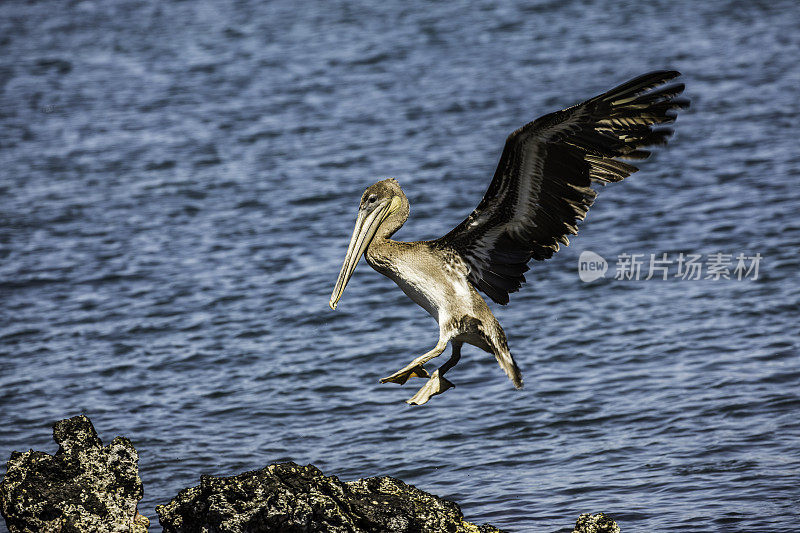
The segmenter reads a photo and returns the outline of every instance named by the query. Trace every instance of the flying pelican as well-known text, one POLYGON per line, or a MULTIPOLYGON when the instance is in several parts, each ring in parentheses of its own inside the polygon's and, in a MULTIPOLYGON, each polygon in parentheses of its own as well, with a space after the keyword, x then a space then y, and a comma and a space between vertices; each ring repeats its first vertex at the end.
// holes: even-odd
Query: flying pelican
POLYGON ((425 309, 439 324, 439 340, 434 348, 379 382, 404 384, 411 376, 429 379, 407 403, 421 405, 454 385, 443 375, 459 361, 463 343, 468 343, 493 354, 516 388, 522 388, 522 375, 508 348, 505 333, 477 290, 503 306, 508 303, 510 293, 520 289, 529 260, 548 260, 561 244, 569 245, 567 234, 577 234, 577 222, 583 220, 596 195, 590 184, 618 182, 639 169, 621 160, 644 160, 650 155, 647 146, 665 144, 673 130, 658 125, 674 122, 677 110, 688 107, 690 101, 680 96, 685 85, 666 83, 681 75, 675 71, 654 71, 633 79, 601 95, 564 110, 545 115, 514 131, 507 139, 492 181, 480 204, 466 219, 444 236, 432 241, 402 242, 390 239, 409 217, 409 203, 396 179, 381 180, 367 188, 361 198, 356 224, 329 305, 334 310, 362 255, 373 269, 393 280, 413 301, 425 309), (452 343, 452 356, 430 376, 422 365, 443 353, 448 343, 452 343))

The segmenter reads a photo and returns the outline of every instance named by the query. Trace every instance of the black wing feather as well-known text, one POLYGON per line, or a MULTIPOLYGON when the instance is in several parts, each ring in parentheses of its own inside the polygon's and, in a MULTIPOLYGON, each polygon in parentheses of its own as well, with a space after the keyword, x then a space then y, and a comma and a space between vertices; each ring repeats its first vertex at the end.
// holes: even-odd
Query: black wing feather
POLYGON ((456 251, 469 266, 469 281, 496 302, 506 305, 509 293, 517 291, 525 281, 524 274, 530 259, 543 260, 552 256, 562 244, 569 245, 568 234, 577 234, 577 222, 583 220, 596 195, 590 184, 617 182, 637 171, 637 167, 620 159, 643 160, 651 154, 645 147, 665 144, 673 130, 659 126, 674 122, 677 110, 688 107, 688 100, 680 97, 684 84, 663 85, 681 74, 676 71, 655 71, 635 78, 605 93, 573 107, 543 116, 515 131, 508 137, 492 181, 481 202, 468 218, 433 244, 456 251))

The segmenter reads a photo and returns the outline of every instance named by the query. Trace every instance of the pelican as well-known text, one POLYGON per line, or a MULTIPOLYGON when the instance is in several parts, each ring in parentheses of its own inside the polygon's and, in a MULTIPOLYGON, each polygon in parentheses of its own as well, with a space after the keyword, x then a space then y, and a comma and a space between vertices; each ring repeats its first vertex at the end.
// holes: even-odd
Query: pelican
POLYGON ((649 72, 575 106, 542 116, 509 134, 492 181, 477 208, 453 230, 436 240, 403 243, 390 238, 409 218, 409 202, 396 179, 384 179, 368 187, 362 195, 353 233, 329 305, 335 309, 362 255, 373 269, 389 278, 439 323, 439 338, 435 347, 379 382, 404 384, 412 377, 428 378, 423 387, 406 402, 417 406, 454 386, 443 375, 458 363, 464 342, 493 354, 503 370, 518 390, 523 385, 521 372, 509 350, 504 331, 478 290, 500 305, 508 304, 509 294, 521 289, 530 259, 540 261, 550 258, 562 244, 569 245, 568 234, 577 235, 577 222, 584 219, 596 196, 590 184, 618 182, 639 169, 623 160, 645 160, 650 154, 646 147, 665 144, 673 130, 659 126, 675 121, 677 110, 688 107, 689 101, 681 96, 685 85, 671 82, 681 73, 669 70, 649 72), (444 352, 448 343, 452 344, 451 357, 430 375, 423 365, 444 352))

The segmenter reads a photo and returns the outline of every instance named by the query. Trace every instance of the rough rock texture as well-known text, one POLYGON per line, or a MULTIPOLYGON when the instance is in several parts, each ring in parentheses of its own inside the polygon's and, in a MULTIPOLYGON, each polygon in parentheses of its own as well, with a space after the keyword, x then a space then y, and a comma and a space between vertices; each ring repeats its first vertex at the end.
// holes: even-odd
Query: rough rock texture
POLYGON ((137 504, 143 495, 143 488, 138 473, 138 454, 129 440, 123 437, 116 437, 108 446, 104 447, 89 419, 82 415, 57 422, 54 426, 53 435, 60 448, 55 455, 37 451, 13 452, 7 464, 7 472, 0 485, 0 510, 11 533, 24 532, 52 532, 72 533, 105 532, 146 533, 149 520, 137 513, 137 504))
MULTIPOLYGON (((334 476, 326 477, 314 465, 302 466, 289 462, 225 478, 202 475, 200 486, 182 490, 172 502, 155 508, 165 533, 300 533, 311 532, 340 533, 381 532, 404 533, 501 533, 491 525, 478 526, 465 521, 458 504, 434 496, 391 477, 378 477, 342 482, 334 476)), ((149 521, 137 512, 137 505, 144 493, 138 473, 138 454, 128 439, 119 436, 104 448, 89 418, 78 416, 54 424, 53 435, 60 448, 54 456, 39 451, 13 452, 7 464, 7 472, 0 485, 0 510, 11 533, 57 532, 62 533, 147 533, 149 521)), ((572 533, 621 533, 615 521, 601 513, 594 515, 582 514, 572 533)))
POLYGON ((273 532, 290 533, 313 532, 376 532, 487 533, 500 531, 492 526, 478 526, 464 521, 459 505, 431 495, 390 477, 370 478, 344 483, 334 476, 326 477, 314 465, 302 466, 288 462, 226 478, 203 476, 199 486, 182 490, 170 504, 156 507, 161 525, 167 533, 212 532, 216 533, 273 532))
POLYGON ((581 514, 576 523, 573 533, 620 533, 620 529, 614 520, 602 513, 592 515, 588 514, 581 514))

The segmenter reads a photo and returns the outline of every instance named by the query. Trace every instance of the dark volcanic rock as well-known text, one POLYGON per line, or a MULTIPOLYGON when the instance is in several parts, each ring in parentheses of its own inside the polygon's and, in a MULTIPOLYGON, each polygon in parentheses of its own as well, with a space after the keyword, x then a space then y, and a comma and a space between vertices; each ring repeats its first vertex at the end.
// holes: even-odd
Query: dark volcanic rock
POLYGON ((390 477, 370 478, 344 483, 334 476, 326 477, 314 466, 302 466, 288 462, 226 478, 203 476, 199 486, 183 490, 172 502, 155 508, 165 532, 175 533, 206 532, 224 533, 267 532, 295 533, 314 532, 376 532, 487 533, 500 531, 492 526, 478 526, 464 521, 460 507, 455 503, 438 498, 390 477))
POLYGON ((108 446, 104 447, 89 419, 82 415, 57 422, 54 426, 53 435, 60 448, 55 455, 31 450, 25 453, 13 452, 7 464, 7 472, 0 486, 0 510, 11 533, 59 531, 64 533, 103 532, 147 533, 148 520, 137 513, 137 505, 144 492, 138 473, 138 454, 129 440, 123 437, 116 437, 108 446))
MULTIPOLYGON (((202 476, 200 486, 182 490, 170 504, 156 507, 161 525, 167 533, 303 533, 307 532, 344 533, 378 532, 409 533, 501 533, 491 525, 477 526, 464 520, 460 507, 456 503, 436 497, 391 477, 378 477, 342 482, 335 476, 325 476, 314 465, 302 466, 289 462, 230 477, 202 476)), ((146 533, 150 522, 136 511, 144 493, 138 473, 138 454, 128 439, 118 436, 105 448, 87 417, 77 416, 55 423, 53 435, 60 448, 54 456, 39 451, 13 452, 7 464, 7 472, 0 485, 0 510, 11 533, 57 532, 64 533, 146 533)), ((612 519, 600 513, 596 515, 582 514, 572 533, 619 533, 620 529, 612 519)))
POLYGON ((581 514, 576 523, 573 533, 620 533, 620 529, 614 520, 602 513, 592 515, 588 514, 581 514))

